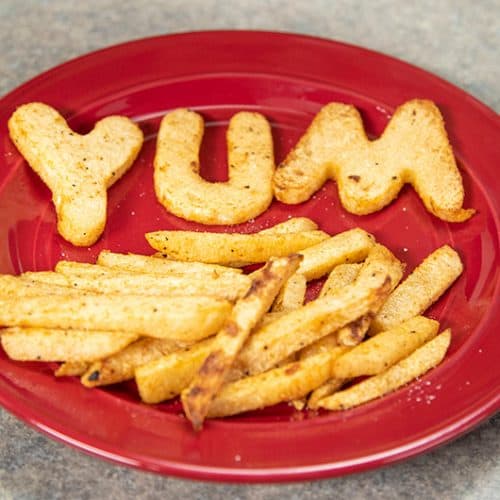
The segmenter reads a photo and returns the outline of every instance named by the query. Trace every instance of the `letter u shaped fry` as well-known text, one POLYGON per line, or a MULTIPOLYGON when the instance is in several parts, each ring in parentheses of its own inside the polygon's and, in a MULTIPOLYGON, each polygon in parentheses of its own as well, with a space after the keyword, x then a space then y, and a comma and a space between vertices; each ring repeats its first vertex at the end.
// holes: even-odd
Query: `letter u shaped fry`
POLYGON ((154 182, 157 199, 172 213, 183 218, 205 224, 229 225, 245 222, 259 215, 267 209, 273 199, 272 184, 272 177, 275 170, 271 130, 268 122, 261 114, 250 112, 240 112, 234 115, 230 121, 227 133, 228 161, 228 182, 210 182, 199 176, 199 152, 204 130, 203 118, 195 112, 185 109, 177 109, 165 115, 160 126, 154 163, 154 182))

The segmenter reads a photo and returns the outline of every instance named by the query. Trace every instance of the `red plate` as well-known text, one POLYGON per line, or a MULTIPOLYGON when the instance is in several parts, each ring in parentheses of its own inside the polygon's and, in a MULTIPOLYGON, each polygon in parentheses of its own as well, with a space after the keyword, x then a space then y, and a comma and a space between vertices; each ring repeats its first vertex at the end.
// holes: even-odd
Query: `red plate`
POLYGON ((159 118, 168 110, 184 105, 202 112, 208 125, 202 152, 203 174, 212 181, 224 179, 226 169, 224 128, 231 115, 242 108, 263 112, 273 123, 277 162, 282 159, 323 104, 335 100, 354 104, 361 110, 368 132, 375 136, 380 134, 396 106, 413 97, 433 99, 443 112, 465 182, 467 206, 479 211, 469 222, 449 225, 428 214, 412 189, 405 189, 391 206, 372 216, 358 217, 346 213, 339 205, 335 184, 327 183, 307 204, 288 206, 275 202, 269 210, 254 221, 234 229, 251 232, 295 215, 307 215, 318 221, 324 230, 334 233, 357 225, 371 231, 408 263, 408 270, 440 244, 449 243, 461 253, 466 271, 454 286, 431 310, 431 315, 453 329, 453 342, 443 364, 415 382, 379 400, 345 412, 313 414, 298 412, 286 405, 207 423, 202 433, 194 434, 181 412, 178 402, 152 406, 140 404, 133 384, 121 384, 105 390, 84 388, 76 378, 55 379, 52 364, 12 362, 0 354, 0 401, 3 406, 39 430, 87 452, 128 465, 169 474, 211 480, 281 481, 327 477, 376 467, 409 457, 457 437, 499 409, 500 363, 498 273, 499 256, 498 221, 500 192, 498 171, 500 117, 463 91, 421 70, 391 58, 358 47, 302 36, 256 32, 202 32, 142 40, 106 49, 72 61, 43 74, 2 98, 0 111, 1 153, 3 163, 0 175, 0 270, 6 272, 49 269, 61 258, 91 261, 103 247, 119 251, 150 252, 142 234, 156 229, 200 227, 168 214, 155 200, 152 184, 152 161, 159 118), (7 136, 6 120, 18 105, 39 99, 62 111, 76 131, 87 132, 98 118, 117 113, 130 116, 140 124, 148 138, 134 168, 110 190, 108 222, 102 239, 91 248, 74 248, 58 236, 49 191, 27 166, 7 136))

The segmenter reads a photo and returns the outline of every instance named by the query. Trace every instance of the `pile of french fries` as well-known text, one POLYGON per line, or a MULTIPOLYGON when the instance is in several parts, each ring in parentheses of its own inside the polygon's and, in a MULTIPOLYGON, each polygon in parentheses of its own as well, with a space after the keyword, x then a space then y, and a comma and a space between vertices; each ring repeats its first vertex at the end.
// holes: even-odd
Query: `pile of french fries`
POLYGON ((448 246, 440 247, 423 260, 403 281, 404 264, 367 232, 357 228, 330 236, 308 218, 292 218, 271 228, 252 234, 163 231, 145 234, 156 254, 149 256, 102 251, 94 265, 60 260, 53 271, 0 276, 3 289, 0 298, 1 344, 10 358, 23 361, 61 362, 55 376, 80 376, 84 386, 95 387, 135 379, 142 402, 157 403, 180 396, 185 413, 196 430, 201 428, 206 418, 228 416, 288 401, 298 408, 340 410, 351 408, 391 392, 433 368, 444 358, 452 335, 448 328, 440 333, 439 323, 422 315, 461 274, 463 267, 458 253, 448 246), (305 303, 307 282, 326 277, 318 297, 305 303), (243 267, 250 264, 264 264, 251 272, 244 272, 243 267))

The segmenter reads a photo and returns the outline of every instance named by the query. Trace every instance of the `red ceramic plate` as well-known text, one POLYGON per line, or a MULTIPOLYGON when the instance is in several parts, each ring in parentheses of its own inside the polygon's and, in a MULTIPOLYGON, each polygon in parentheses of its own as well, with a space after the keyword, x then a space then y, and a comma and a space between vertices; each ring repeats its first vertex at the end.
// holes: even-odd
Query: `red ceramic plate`
POLYGON ((370 135, 380 134, 396 106, 413 97, 433 99, 441 109, 464 178, 467 207, 477 208, 477 215, 464 224, 446 224, 427 213, 412 189, 405 189, 394 203, 379 213, 362 217, 347 214, 339 204, 335 184, 329 182, 309 201, 296 207, 276 203, 264 214, 248 224, 222 230, 256 231, 297 214, 315 218, 324 230, 333 233, 358 225, 372 232, 412 267, 439 245, 449 243, 459 251, 465 264, 465 273, 429 313, 453 330, 453 342, 443 364, 417 381, 381 399, 346 412, 314 414, 294 411, 288 404, 209 423, 196 435, 182 415, 178 401, 150 407, 140 403, 133 383, 89 391, 75 378, 55 379, 52 364, 12 362, 0 353, 0 404, 30 424, 53 437, 94 455, 148 470, 194 478, 228 481, 278 481, 328 477, 380 466, 415 455, 459 436, 499 409, 500 366, 498 272, 499 257, 498 222, 500 192, 498 171, 500 120, 495 113, 459 89, 419 69, 380 54, 344 44, 302 36, 256 32, 203 32, 146 39, 117 46, 76 59, 41 75, 2 98, 0 112, 0 271, 9 272, 50 269, 60 259, 92 261, 100 250, 150 252, 143 235, 151 230, 200 228, 167 213, 154 199, 152 180, 152 162, 159 119, 167 111, 184 105, 202 112, 208 125, 202 150, 203 175, 212 180, 223 180, 226 174, 225 127, 229 118, 241 109, 263 112, 273 124, 276 161, 281 160, 322 105, 330 101, 350 102, 360 109, 370 135), (75 248, 58 237, 49 191, 27 166, 7 136, 6 121, 18 104, 40 100, 60 109, 76 132, 87 132, 99 118, 116 113, 134 118, 144 130, 147 140, 134 168, 110 190, 108 220, 104 236, 92 248, 75 248))

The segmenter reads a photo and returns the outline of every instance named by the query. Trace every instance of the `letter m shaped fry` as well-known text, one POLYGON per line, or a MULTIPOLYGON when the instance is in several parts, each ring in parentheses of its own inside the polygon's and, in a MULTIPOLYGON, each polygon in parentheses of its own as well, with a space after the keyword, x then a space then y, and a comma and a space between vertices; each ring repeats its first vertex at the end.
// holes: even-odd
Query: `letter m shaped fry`
POLYGON ((441 219, 452 222, 461 222, 472 216, 475 210, 463 208, 464 192, 462 181, 445 129, 443 119, 439 110, 432 102, 424 100, 412 100, 400 106, 395 112, 382 135, 377 140, 369 140, 365 132, 360 114, 353 106, 337 103, 331 103, 322 108, 314 119, 306 132, 276 171, 273 180, 275 196, 282 202, 294 204, 304 202, 329 179, 336 180, 342 205, 349 212, 360 215, 371 213, 381 209, 395 199, 405 182, 412 185, 429 211, 441 219))

